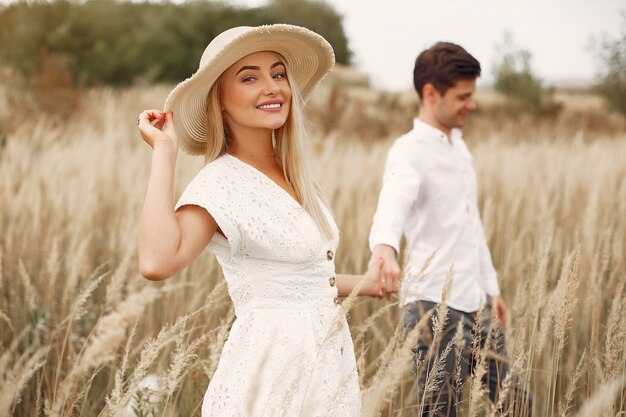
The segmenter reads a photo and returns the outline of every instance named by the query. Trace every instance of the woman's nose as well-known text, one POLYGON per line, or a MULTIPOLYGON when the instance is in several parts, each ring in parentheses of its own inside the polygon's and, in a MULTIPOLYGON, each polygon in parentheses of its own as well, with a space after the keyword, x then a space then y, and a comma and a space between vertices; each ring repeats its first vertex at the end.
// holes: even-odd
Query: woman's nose
POLYGON ((264 93, 268 95, 274 95, 278 93, 280 89, 278 84, 272 77, 271 79, 267 81, 264 87, 264 93))

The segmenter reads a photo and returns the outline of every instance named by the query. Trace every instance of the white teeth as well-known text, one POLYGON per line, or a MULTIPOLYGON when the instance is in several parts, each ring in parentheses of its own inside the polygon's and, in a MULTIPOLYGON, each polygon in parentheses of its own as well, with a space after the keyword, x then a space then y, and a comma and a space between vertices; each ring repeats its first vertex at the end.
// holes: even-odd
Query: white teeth
POLYGON ((281 107, 281 104, 277 103, 278 104, 271 104, 258 106, 258 108, 263 109, 277 109, 281 107))

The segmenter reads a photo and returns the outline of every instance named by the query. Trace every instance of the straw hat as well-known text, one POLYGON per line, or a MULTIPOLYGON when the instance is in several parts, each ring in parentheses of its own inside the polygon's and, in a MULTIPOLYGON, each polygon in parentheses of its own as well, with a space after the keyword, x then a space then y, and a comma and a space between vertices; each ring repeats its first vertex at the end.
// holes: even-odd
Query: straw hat
POLYGON ((286 24, 277 24, 255 27, 236 27, 225 31, 213 39, 205 50, 201 58, 198 70, 189 78, 178 84, 170 93, 165 102, 164 110, 174 112, 174 124, 182 149, 189 154, 205 154, 208 124, 206 108, 206 99, 211 88, 223 72, 237 61, 250 54, 262 51, 273 51, 283 56, 288 67, 290 82, 297 85, 304 100, 308 97, 314 87, 330 70, 334 64, 334 54, 331 45, 321 36, 305 28, 286 24))

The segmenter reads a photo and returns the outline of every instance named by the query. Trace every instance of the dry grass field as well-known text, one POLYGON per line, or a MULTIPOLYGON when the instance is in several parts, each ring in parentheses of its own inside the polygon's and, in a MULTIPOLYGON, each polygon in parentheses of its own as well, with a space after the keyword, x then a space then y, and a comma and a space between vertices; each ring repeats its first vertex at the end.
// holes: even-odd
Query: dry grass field
MULTIPOLYGON (((137 136, 135 120, 141 109, 160 106, 169 89, 163 86, 122 90, 57 91, 54 100, 44 100, 41 95, 17 98, 4 89, 0 90, 0 416, 123 416, 132 408, 140 416, 196 416, 234 316, 219 267, 209 254, 203 255, 178 276, 158 284, 139 277, 136 254, 137 222, 149 172, 150 150, 137 136), (155 392, 145 387, 146 375, 154 375, 159 387, 155 392)), ((626 120, 616 115, 606 115, 595 98, 572 94, 561 97, 562 113, 543 120, 506 111, 497 97, 485 93, 478 96, 480 109, 467 127, 466 137, 474 155, 480 187, 480 210, 510 316, 505 329, 513 370, 533 392, 535 416, 624 416, 626 410, 626 120)), ((312 150, 317 178, 330 201, 342 233, 336 271, 352 273, 364 271, 369 256, 367 237, 376 202, 385 155, 394 136, 408 129, 418 106, 412 95, 374 93, 358 87, 322 89, 312 104, 312 150)), ((343 304, 349 313, 363 392, 363 416, 416 416, 420 406, 410 368, 410 354, 396 330, 402 313, 396 302, 349 297, 343 304)), ((473 379, 467 383, 464 416, 491 416, 497 413, 473 379)), ((204 161, 181 154, 178 163, 177 190, 178 194, 204 161)))

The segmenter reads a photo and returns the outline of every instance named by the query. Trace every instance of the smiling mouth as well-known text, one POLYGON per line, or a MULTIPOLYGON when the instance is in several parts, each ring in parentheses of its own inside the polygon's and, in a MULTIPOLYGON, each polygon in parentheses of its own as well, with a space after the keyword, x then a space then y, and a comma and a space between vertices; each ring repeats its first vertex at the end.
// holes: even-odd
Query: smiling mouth
POLYGON ((282 104, 278 103, 274 104, 270 104, 258 106, 257 108, 262 109, 280 109, 282 106, 282 104))

